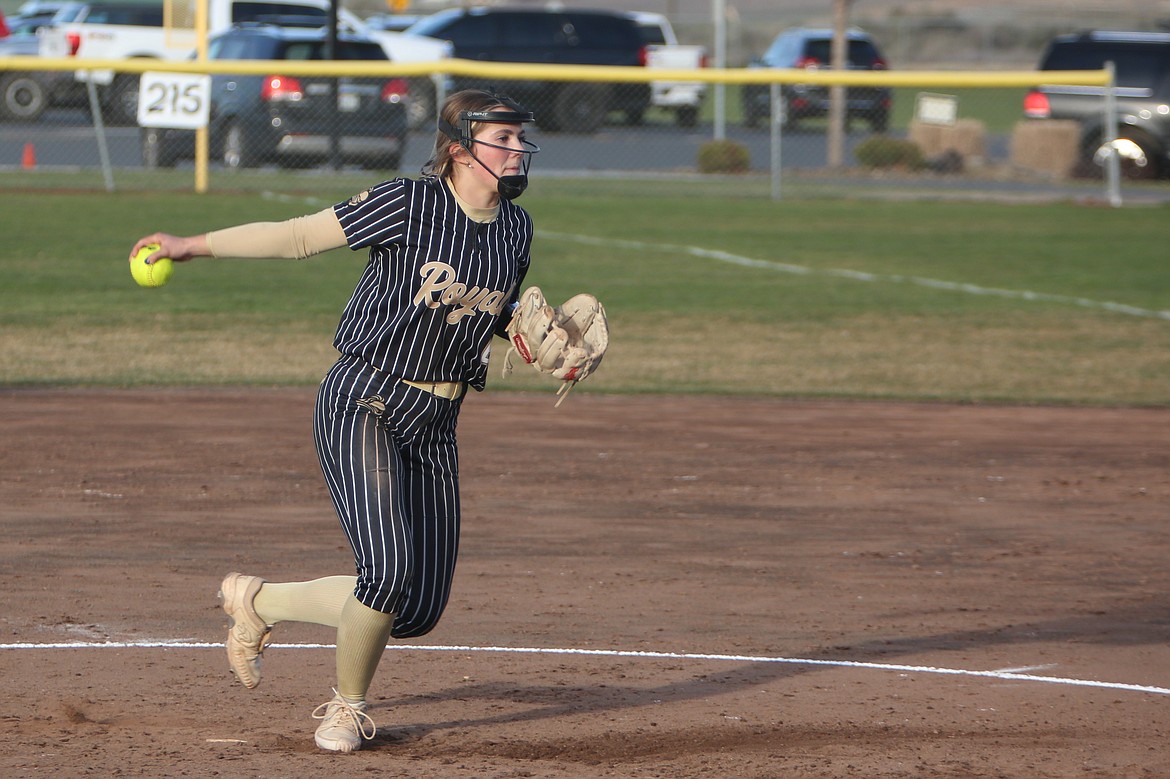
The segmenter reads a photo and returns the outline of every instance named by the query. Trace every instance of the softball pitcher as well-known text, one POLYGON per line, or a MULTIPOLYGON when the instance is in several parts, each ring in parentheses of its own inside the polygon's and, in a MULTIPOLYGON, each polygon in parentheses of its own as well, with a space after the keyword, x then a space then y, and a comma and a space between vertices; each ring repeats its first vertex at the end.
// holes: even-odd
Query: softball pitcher
MULTIPOLYGON (((441 111, 433 156, 418 179, 389 180, 321 212, 276 223, 251 223, 186 238, 158 232, 138 240, 130 256, 149 243, 160 244, 153 256, 183 261, 198 257, 301 258, 346 245, 354 250, 369 249, 369 261, 343 311, 333 344, 341 355, 320 385, 314 413, 314 441, 328 489, 355 558, 356 574, 277 584, 257 576, 231 572, 222 581, 220 595, 229 625, 226 646, 230 669, 248 689, 261 683, 261 655, 274 625, 286 620, 314 623, 337 628, 335 695, 316 709, 315 743, 323 750, 351 753, 377 732, 367 712, 366 695, 388 639, 420 636, 433 629, 447 605, 458 550, 460 518, 456 425, 467 386, 483 391, 493 333, 505 337, 529 266, 533 227, 528 213, 511 202, 525 190, 531 155, 540 150, 525 138, 524 125, 534 117, 506 97, 471 89, 451 95, 441 111)), ((557 358, 543 364, 520 354, 541 371, 589 372, 605 350, 594 341, 583 353, 581 328, 555 343, 557 358)), ((543 330, 529 323, 510 340, 520 349, 537 352, 546 334, 567 335, 567 330, 546 322, 543 330)), ((603 329, 604 312, 594 317, 603 329)))

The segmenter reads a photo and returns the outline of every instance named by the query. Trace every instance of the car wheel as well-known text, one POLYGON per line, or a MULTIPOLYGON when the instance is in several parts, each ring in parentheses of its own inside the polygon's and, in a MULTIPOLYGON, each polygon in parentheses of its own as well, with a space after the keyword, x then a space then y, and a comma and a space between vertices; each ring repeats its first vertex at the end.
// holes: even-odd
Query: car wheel
POLYGON ((125 126, 137 125, 138 107, 138 79, 130 76, 117 76, 110 87, 104 107, 106 111, 106 120, 110 125, 125 126))
POLYGON ((1117 139, 1110 143, 1101 143, 1100 138, 1087 145, 1085 154, 1086 168, 1095 169, 1098 175, 1102 173, 1111 153, 1118 154, 1120 176, 1127 180, 1142 181, 1154 180, 1163 176, 1162 159, 1162 152, 1157 142, 1149 136, 1132 128, 1120 128, 1117 139), (1090 159, 1094 165, 1086 165, 1090 159))
POLYGON ((433 130, 437 115, 436 98, 436 88, 431 78, 420 78, 410 80, 410 94, 408 108, 408 127, 413 130, 433 130))
POLYGON ((141 148, 143 165, 148 169, 159 168, 173 168, 177 163, 177 157, 173 152, 167 150, 168 145, 165 141, 165 131, 159 128, 143 128, 141 132, 141 148))
POLYGON ((888 112, 882 111, 874 113, 870 118, 869 123, 873 133, 882 134, 886 133, 888 129, 889 117, 888 112))
POLYGON ((757 85, 745 85, 741 93, 742 121, 747 128, 757 128, 771 113, 770 88, 757 85))
POLYGON ((793 109, 786 98, 782 98, 780 105, 779 123, 782 129, 786 131, 793 130, 797 127, 798 119, 797 113, 793 109))
POLYGON ((589 134, 597 131, 604 122, 607 103, 605 88, 599 85, 581 84, 568 84, 557 94, 554 104, 553 111, 556 117, 556 127, 562 131, 589 134))
POLYGON ((256 163, 256 156, 246 132, 239 122, 232 122, 227 128, 224 134, 221 149, 220 159, 224 167, 233 170, 251 167, 256 163))
POLYGON ((691 128, 696 126, 698 118, 698 109, 694 106, 685 106, 678 109, 676 115, 676 122, 678 126, 685 128, 691 128))
POLYGON ((38 120, 42 115, 48 106, 48 96, 42 83, 31 73, 14 72, 4 75, 0 80, 0 116, 7 120, 29 122, 38 120))

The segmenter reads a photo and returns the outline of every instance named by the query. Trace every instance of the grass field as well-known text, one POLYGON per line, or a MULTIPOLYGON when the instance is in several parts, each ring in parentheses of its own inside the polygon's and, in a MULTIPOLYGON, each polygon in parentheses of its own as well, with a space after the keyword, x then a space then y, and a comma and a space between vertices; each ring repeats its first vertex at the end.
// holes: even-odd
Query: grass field
MULTIPOLYGON (((556 300, 587 289, 607 303, 614 344, 600 373, 577 391, 739 393, 785 396, 922 399, 981 402, 1165 405, 1170 398, 1170 267, 1165 263, 1166 208, 1111 209, 1073 204, 916 203, 842 199, 787 201, 679 195, 669 184, 540 179, 522 201, 537 220, 534 265, 528 279, 556 300)), ((206 260, 180 266, 168 287, 150 291, 134 286, 124 260, 136 237, 157 229, 184 234, 256 219, 281 219, 325 207, 357 190, 351 181, 312 189, 290 177, 280 196, 243 192, 208 195, 138 192, 110 194, 6 193, 0 222, 7 239, 0 248, 0 385, 314 384, 333 359, 331 331, 364 262, 364 254, 338 251, 302 262, 206 260)), ((526 368, 504 381, 493 368, 492 387, 551 390, 526 368)))
MULTIPOLYGON (((981 121, 989 133, 1009 133, 1023 118, 1023 100, 1027 90, 1023 88, 942 88, 922 89, 910 87, 898 87, 893 90, 890 126, 893 130, 907 130, 914 116, 917 95, 921 92, 938 92, 957 97, 960 118, 981 121)), ((733 125, 743 123, 741 86, 733 84, 726 87, 725 96, 726 121, 733 125)), ((674 113, 665 109, 651 109, 646 118, 650 122, 670 124, 674 122, 674 113)), ((714 101, 709 88, 700 113, 702 121, 709 122, 714 119, 714 101)), ((803 124, 814 127, 826 124, 824 119, 809 119, 803 124)))
MULTIPOLYGON (((1023 101, 1028 89, 1003 87, 957 88, 936 87, 932 88, 895 87, 892 92, 892 107, 889 124, 893 131, 905 131, 913 119, 919 92, 943 93, 955 97, 958 102, 958 115, 961 119, 981 121, 988 133, 1010 133, 1017 123, 1023 120, 1023 101)), ((741 85, 730 84, 725 87, 725 119, 731 125, 741 124, 743 120, 741 85)), ((673 124, 675 116, 672 110, 654 108, 647 113, 646 120, 651 123, 673 124)), ((701 122, 714 121, 715 112, 713 92, 709 86, 700 111, 701 122)), ((808 127, 823 127, 827 122, 819 117, 803 120, 802 125, 808 127)))

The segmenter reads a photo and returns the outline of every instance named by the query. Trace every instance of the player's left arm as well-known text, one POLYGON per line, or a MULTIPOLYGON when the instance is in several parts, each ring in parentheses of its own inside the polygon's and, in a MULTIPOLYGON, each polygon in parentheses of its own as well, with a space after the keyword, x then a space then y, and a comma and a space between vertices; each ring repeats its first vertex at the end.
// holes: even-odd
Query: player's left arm
POLYGON ((519 253, 521 259, 517 262, 518 272, 516 280, 510 291, 508 300, 502 309, 494 330, 495 335, 511 342, 512 338, 509 327, 518 308, 524 281, 531 264, 532 228, 530 220, 525 234, 526 238, 519 253))
POLYGON ((604 307, 596 297, 587 293, 577 294, 556 308, 548 304, 540 288, 533 286, 524 291, 511 317, 507 330, 511 344, 504 361, 503 376, 510 374, 512 356, 516 355, 540 372, 562 381, 557 406, 576 383, 590 376, 601 363, 609 344, 609 325, 604 307))
POLYGON ((494 329, 494 334, 506 340, 511 341, 510 324, 519 306, 520 290, 525 274, 526 266, 522 269, 515 285, 510 291, 508 301, 502 308, 494 329))

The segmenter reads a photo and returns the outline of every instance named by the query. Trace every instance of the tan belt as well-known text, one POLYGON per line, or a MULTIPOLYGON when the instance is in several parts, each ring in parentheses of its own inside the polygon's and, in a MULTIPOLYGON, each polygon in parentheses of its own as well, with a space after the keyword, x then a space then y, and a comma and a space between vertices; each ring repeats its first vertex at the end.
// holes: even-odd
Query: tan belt
POLYGON ((464 394, 466 387, 466 382, 420 382, 403 379, 401 379, 402 383, 409 385, 430 393, 438 397, 450 400, 454 400, 459 398, 464 394))

